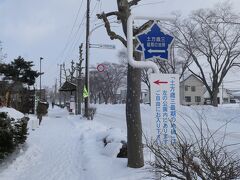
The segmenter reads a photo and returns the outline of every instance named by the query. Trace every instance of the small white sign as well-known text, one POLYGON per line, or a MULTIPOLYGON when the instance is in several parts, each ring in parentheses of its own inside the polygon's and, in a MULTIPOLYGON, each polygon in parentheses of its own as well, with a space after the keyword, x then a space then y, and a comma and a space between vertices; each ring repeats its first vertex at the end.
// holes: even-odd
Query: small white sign
POLYGON ((179 106, 179 75, 175 74, 151 74, 150 78, 151 94, 151 98, 152 120, 152 138, 160 145, 166 145, 175 144, 177 140, 176 128, 177 116, 177 110, 179 106))
POLYGON ((70 109, 73 111, 71 112, 75 112, 75 102, 70 102, 70 109))
POLYGON ((70 108, 71 112, 75 113, 75 98, 76 97, 72 96, 70 98, 70 108))

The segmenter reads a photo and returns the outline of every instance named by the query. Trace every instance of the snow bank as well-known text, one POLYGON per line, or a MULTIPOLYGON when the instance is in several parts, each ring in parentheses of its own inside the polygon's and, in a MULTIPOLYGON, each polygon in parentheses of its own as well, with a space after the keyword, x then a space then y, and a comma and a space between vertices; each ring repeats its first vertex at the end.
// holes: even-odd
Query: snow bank
MULTIPOLYGON (((80 116, 69 115, 65 109, 54 108, 49 110, 48 116, 43 118, 41 126, 34 131, 31 131, 27 143, 29 147, 26 152, 19 156, 13 164, 0 175, 1 179, 8 180, 24 180, 29 179, 40 180, 44 179, 49 180, 63 180, 67 179, 72 180, 130 180, 153 179, 154 173, 150 172, 148 166, 138 169, 127 168, 127 158, 115 158, 121 147, 121 141, 126 141, 127 137, 127 130, 125 114, 125 105, 97 105, 97 112, 94 120, 85 120, 80 116), (107 143, 104 143, 104 138, 107 143)), ((240 106, 235 105, 224 105, 217 108, 210 106, 181 106, 179 110, 178 128, 182 128, 182 130, 188 129, 188 124, 198 123, 201 118, 205 119, 208 124, 211 131, 214 131, 225 124, 228 121, 232 119, 227 125, 227 132, 229 137, 225 140, 232 143, 239 142, 240 136, 239 124, 240 122, 240 106)), ((141 105, 142 125, 144 134, 149 137, 151 133, 151 110, 149 105, 141 105)), ((145 147, 144 152, 144 156, 145 162, 154 158, 145 147)), ((194 163, 200 165, 201 163, 197 157, 194 157, 194 163)), ((225 129, 219 132, 221 136, 225 133, 225 129)), ((36 118, 36 116, 30 115, 30 118, 36 118)))
POLYGON ((7 112, 8 116, 15 119, 20 119, 24 117, 24 114, 20 112, 15 109, 6 107, 1 107, 0 110, 0 112, 7 112))

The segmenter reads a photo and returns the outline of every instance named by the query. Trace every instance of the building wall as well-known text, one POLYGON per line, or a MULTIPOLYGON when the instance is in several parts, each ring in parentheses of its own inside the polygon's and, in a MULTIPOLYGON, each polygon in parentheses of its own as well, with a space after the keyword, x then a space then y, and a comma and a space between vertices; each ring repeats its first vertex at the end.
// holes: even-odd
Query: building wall
MULTIPOLYGON (((218 104, 225 104, 230 103, 230 100, 235 98, 234 97, 234 96, 230 94, 232 93, 228 92, 228 90, 224 88, 222 89, 220 86, 219 91, 219 92, 217 96, 218 98, 218 104)), ((206 102, 209 101, 210 101, 210 96, 207 90, 204 94, 204 98, 206 102)))
POLYGON ((148 89, 141 92, 141 102, 145 104, 148 103, 150 103, 149 96, 149 94, 148 89))
POLYGON ((181 82, 180 83, 180 104, 185 105, 200 105, 204 104, 204 100, 203 96, 204 92, 204 87, 202 82, 194 76, 192 75, 185 80, 181 82))

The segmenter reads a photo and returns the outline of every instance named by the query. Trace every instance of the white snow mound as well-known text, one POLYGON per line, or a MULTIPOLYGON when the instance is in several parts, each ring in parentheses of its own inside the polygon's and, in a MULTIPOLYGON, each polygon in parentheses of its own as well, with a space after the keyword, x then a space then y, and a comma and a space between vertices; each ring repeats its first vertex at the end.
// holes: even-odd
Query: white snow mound
POLYGON ((6 112, 7 113, 9 117, 16 119, 20 119, 24 117, 24 114, 20 112, 13 108, 3 107, 1 107, 0 110, 0 112, 6 112))

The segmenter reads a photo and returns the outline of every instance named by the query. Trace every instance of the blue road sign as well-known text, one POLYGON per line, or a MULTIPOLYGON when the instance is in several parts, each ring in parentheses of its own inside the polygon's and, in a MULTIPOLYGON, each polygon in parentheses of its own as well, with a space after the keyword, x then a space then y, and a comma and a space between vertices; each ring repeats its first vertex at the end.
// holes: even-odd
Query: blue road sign
POLYGON ((169 51, 174 38, 174 37, 164 33, 165 32, 162 32, 158 24, 157 23, 153 23, 153 24, 149 29, 142 33, 136 36, 137 40, 138 40, 139 44, 136 49, 138 51, 143 52, 145 60, 155 58, 159 58, 161 59, 168 60, 169 56, 169 51))

